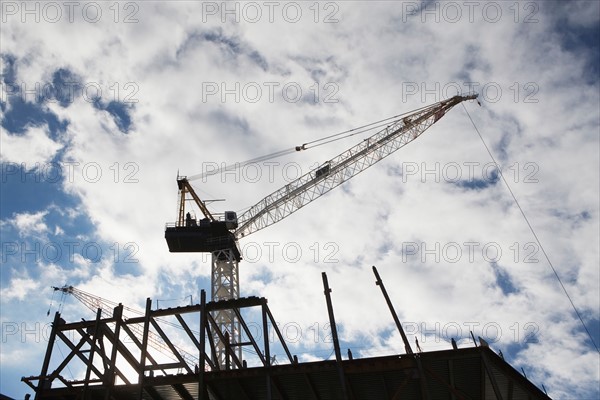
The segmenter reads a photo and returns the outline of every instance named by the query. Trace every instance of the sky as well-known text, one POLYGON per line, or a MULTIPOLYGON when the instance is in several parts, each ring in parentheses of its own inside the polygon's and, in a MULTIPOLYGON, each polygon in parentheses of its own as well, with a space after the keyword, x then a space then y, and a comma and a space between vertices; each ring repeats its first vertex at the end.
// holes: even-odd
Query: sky
MULTIPOLYGON (((0 272, 0 393, 19 399, 32 392, 19 378, 40 374, 53 314, 58 310, 68 322, 95 316, 73 297, 54 294, 51 286, 68 285, 141 310, 147 297, 166 307, 198 302, 200 289, 210 293, 210 258, 205 254, 170 254, 164 239, 164 225, 177 217, 177 175, 193 175, 259 157, 438 102, 455 94, 478 92, 481 106, 471 101, 455 107, 420 138, 284 220, 241 240, 240 286, 242 296, 264 296, 293 350, 303 362, 334 357, 320 272, 327 272, 342 347, 361 357, 404 353, 404 347, 370 269, 376 265, 412 344, 416 337, 424 351, 450 349, 453 336, 461 347, 473 346, 469 331, 489 342, 511 365, 554 398, 594 399, 600 397, 599 155, 600 151, 600 3, 595 1, 379 2, 233 2, 161 1, 1 2, 0 12, 1 114, 0 159, 2 165, 0 208, 2 266, 0 272)), ((243 211, 277 189, 366 138, 357 136, 321 147, 238 168, 192 182, 198 194, 209 203, 211 212, 243 211)), ((67 348, 55 348, 56 365, 67 348)))

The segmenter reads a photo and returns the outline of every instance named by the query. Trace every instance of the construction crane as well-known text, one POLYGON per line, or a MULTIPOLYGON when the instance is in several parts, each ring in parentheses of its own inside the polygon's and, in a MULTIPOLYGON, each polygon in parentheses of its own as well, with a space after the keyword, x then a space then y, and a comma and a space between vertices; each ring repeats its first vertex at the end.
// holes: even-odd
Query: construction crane
MULTIPOLYGON (((69 285, 59 287, 52 286, 55 292, 58 291, 65 295, 71 295, 78 300, 89 309, 94 312, 101 308, 101 314, 103 318, 113 318, 113 309, 119 305, 114 302, 81 290, 69 285)), ((148 345, 175 361, 179 361, 174 355, 169 347, 160 336, 151 331, 148 331, 148 345)), ((187 364, 188 366, 192 367, 198 364, 198 356, 190 353, 174 345, 172 345, 187 364)), ((143 337, 143 326, 138 324, 132 324, 127 327, 137 337, 131 338, 140 341, 143 337)), ((122 308, 130 314, 134 314, 139 317, 143 312, 124 306, 122 308)), ((133 316, 133 315, 122 315, 125 320, 133 316)), ((169 324, 167 320, 162 322, 174 326, 178 325, 169 324)))
MULTIPOLYGON (((477 99, 477 94, 463 95, 459 95, 399 116, 389 122, 385 128, 304 175, 265 197, 238 217, 234 211, 226 211, 222 219, 216 220, 198 196, 186 176, 178 176, 179 199, 178 218, 176 223, 167 224, 165 236, 170 252, 212 252, 211 273, 211 293, 213 301, 233 299, 239 298, 239 277, 238 268, 241 258, 237 240, 267 227, 283 219, 419 137, 422 133, 439 120, 452 108, 464 101, 477 99), (185 211, 185 205, 190 195, 205 217, 199 220, 185 211)), ((222 332, 228 331, 233 345, 241 342, 241 334, 239 325, 233 311, 223 311, 214 316, 222 332)), ((216 362, 222 365, 225 361, 225 345, 220 343, 214 331, 213 336, 218 344, 216 362)), ((296 151, 308 150, 309 144, 295 147, 296 151)))

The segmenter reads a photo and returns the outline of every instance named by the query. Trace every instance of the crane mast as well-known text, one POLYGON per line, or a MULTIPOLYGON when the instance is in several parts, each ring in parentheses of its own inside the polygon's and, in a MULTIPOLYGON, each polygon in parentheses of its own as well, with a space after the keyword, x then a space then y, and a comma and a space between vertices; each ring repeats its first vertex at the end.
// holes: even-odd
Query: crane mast
MULTIPOLYGON (((237 244, 237 240, 267 227, 281 220, 345 182, 417 138, 455 106, 464 101, 477 99, 477 94, 463 95, 459 95, 423 108, 416 110, 393 121, 385 128, 326 162, 313 171, 309 172, 262 199, 239 217, 233 211, 225 212, 224 220, 215 220, 210 214, 185 177, 178 177, 178 184, 180 192, 179 215, 177 224, 167 224, 165 235, 170 252, 212 252, 211 281, 211 292, 213 301, 233 299, 239 298, 239 278, 238 267, 241 257, 237 244), (204 213, 205 218, 198 223, 188 217, 184 218, 186 193, 191 195, 192 199, 204 213)), ((232 346, 241 343, 241 330, 236 317, 230 309, 213 315, 221 332, 228 331, 232 346)), ((213 338, 216 343, 217 364, 225 364, 226 351, 225 346, 214 333, 213 338)), ((303 150, 306 146, 299 146, 295 150, 303 150)), ((241 360, 241 346, 238 355, 241 360)))

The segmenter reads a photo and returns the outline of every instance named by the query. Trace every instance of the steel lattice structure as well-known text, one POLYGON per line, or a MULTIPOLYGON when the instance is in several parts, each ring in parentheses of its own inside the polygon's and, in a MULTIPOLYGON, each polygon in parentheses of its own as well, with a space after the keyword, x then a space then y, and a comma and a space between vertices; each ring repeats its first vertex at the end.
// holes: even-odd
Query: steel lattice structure
MULTIPOLYGON (((36 398, 44 398, 53 387, 71 394, 66 398, 94 398, 89 393, 90 386, 101 386, 103 391, 103 398, 109 399, 116 388, 137 386, 137 393, 131 395, 135 398, 157 398, 153 388, 154 379, 183 375, 193 377, 198 390, 198 377, 204 373, 246 368, 247 364, 241 357, 241 346, 246 346, 255 354, 254 363, 267 368, 271 365, 270 347, 273 343, 267 330, 273 329, 287 357, 287 363, 295 362, 269 309, 265 298, 252 297, 233 300, 206 302, 206 294, 202 291, 200 304, 166 309, 151 310, 152 301, 148 298, 144 315, 126 319, 123 315, 124 306, 120 304, 110 311, 98 307, 95 320, 66 323, 57 311, 54 319, 47 349, 40 375, 21 379, 36 391, 36 398), (232 343, 227 330, 221 330, 216 316, 224 311, 232 312, 244 333, 247 342, 232 343), (175 345, 167 329, 166 318, 174 318, 189 347, 195 348, 196 354, 191 361, 188 352, 175 345), (259 307, 262 317, 260 324, 262 343, 254 336, 242 314, 243 309, 259 307), (59 341, 70 350, 62 361, 51 371, 50 367, 54 348, 59 341), (152 336, 157 336, 169 353, 166 357, 164 350, 151 345, 152 336), (79 375, 67 380, 65 374, 82 368, 79 375), (217 353, 217 343, 224 343, 224 351, 220 359, 217 353), (200 328, 196 330, 192 329, 194 319, 200 328)), ((184 399, 193 398, 183 386, 175 384, 171 387, 184 399)))
POLYGON ((264 198, 238 218, 239 227, 235 232, 236 238, 241 238, 276 223, 311 202, 383 159, 417 138, 455 106, 463 101, 476 99, 477 94, 465 96, 456 96, 452 98, 418 110, 401 118, 384 129, 325 163, 318 170, 309 172, 264 198))
MULTIPOLYGON (((119 399, 126 400, 224 400, 235 399, 258 400, 360 400, 402 399, 413 400, 453 399, 460 400, 476 399, 497 400, 515 399, 548 400, 547 396, 488 347, 487 343, 480 338, 480 346, 459 349, 454 342, 450 350, 412 353, 404 334, 403 339, 407 353, 369 358, 355 358, 349 348, 347 358, 342 357, 327 276, 323 273, 323 286, 332 334, 334 359, 301 363, 291 354, 265 299, 256 297, 206 302, 206 295, 202 290, 199 304, 165 309, 151 309, 152 301, 147 299, 145 313, 140 317, 125 319, 123 315, 124 306, 119 303, 108 317, 107 310, 98 309, 95 319, 68 323, 56 312, 40 375, 23 377, 22 381, 35 391, 35 400, 119 399), (228 310, 238 319, 245 341, 237 345, 245 346, 255 354, 253 366, 241 359, 227 331, 221 331, 213 314, 228 310), (174 361, 168 360, 148 344, 152 332, 158 335, 172 353, 174 361), (174 342, 186 342, 197 354, 198 364, 190 365, 174 342), (242 312, 250 308, 259 308, 258 331, 254 330, 242 312), (165 322, 174 318, 184 334, 171 337, 165 322), (224 364, 215 362, 217 339, 225 344, 224 364), (53 350, 60 349, 59 343, 68 347, 68 352, 59 351, 61 358, 53 350), (280 362, 273 362, 275 352, 282 356, 280 362), (77 371, 72 379, 65 378, 73 371, 77 371)), ((399 331, 404 332, 377 271, 372 268, 399 331)))
MULTIPOLYGON (((239 298, 239 275, 238 262, 231 249, 224 249, 212 253, 211 286, 211 300, 216 301, 235 299, 239 298)), ((225 365, 227 346, 218 336, 217 331, 228 332, 230 343, 235 345, 241 343, 241 334, 239 318, 235 313, 228 310, 218 310, 213 315, 216 322, 216 327, 211 328, 211 335, 216 340, 215 357, 215 362, 221 365, 225 365)), ((241 360, 242 356, 241 347, 238 347, 237 355, 241 360)))

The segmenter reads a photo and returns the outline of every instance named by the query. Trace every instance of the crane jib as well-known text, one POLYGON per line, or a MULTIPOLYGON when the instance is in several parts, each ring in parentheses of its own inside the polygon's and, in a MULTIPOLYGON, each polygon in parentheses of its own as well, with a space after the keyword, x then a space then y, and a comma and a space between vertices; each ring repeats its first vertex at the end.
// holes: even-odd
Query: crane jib
MULTIPOLYGON (((246 222, 241 222, 240 227, 236 232, 236 237, 242 237, 252 222, 264 215, 277 208, 281 204, 277 201, 269 202, 269 197, 277 198, 281 201, 290 201, 306 192, 312 187, 316 187, 328 180, 335 180, 331 177, 338 174, 370 153, 374 152, 388 143, 397 139, 403 130, 401 126, 377 141, 371 142, 372 137, 366 140, 367 144, 360 144, 348 150, 337 157, 325 163, 314 172, 310 172, 301 177, 260 202, 261 209, 246 222), (298 187, 291 189, 294 183, 300 183, 298 187), (364 147, 359 150, 353 151, 358 147, 364 147), (340 161, 336 161, 342 157, 345 158, 340 161), (303 180, 307 182, 302 183, 303 180)), ((323 187, 322 191, 308 201, 314 200, 329 191, 364 169, 364 168, 345 178, 343 177, 329 187, 323 187)), ((300 205, 286 214, 281 216, 277 220, 273 220, 273 224, 301 207, 306 202, 302 201, 300 205)), ((403 143, 398 148, 407 143, 413 140, 417 136, 403 143)), ((379 159, 385 158, 383 154, 379 159)), ((368 165, 372 165, 376 160, 368 165)))
POLYGON ((415 139, 428 128, 444 116, 449 110, 462 101, 476 99, 477 94, 463 96, 457 96, 413 112, 370 137, 323 164, 319 168, 304 175, 263 199, 239 217, 239 227, 235 232, 236 239, 247 235, 279 221, 352 177, 415 139))
MULTIPOLYGON (((307 183, 293 190, 289 191, 290 184, 286 185, 287 190, 287 194, 286 196, 288 199, 294 197, 303 191, 309 186, 313 186, 318 184, 324 180, 329 176, 339 171, 368 152, 374 151, 388 142, 398 135, 403 127, 393 130, 390 134, 374 143, 370 144, 367 138, 367 146, 353 154, 341 163, 334 165, 335 159, 326 162, 319 168, 314 171, 314 179, 309 180, 307 183)), ((266 212, 270 209, 274 208, 276 204, 272 203, 263 208, 263 212, 266 212)), ((312 176, 313 172, 310 172, 304 175, 308 177, 312 176)), ((348 152, 352 153, 352 148, 344 153, 348 152)), ((245 225, 242 225, 241 229, 243 229, 245 225)))

